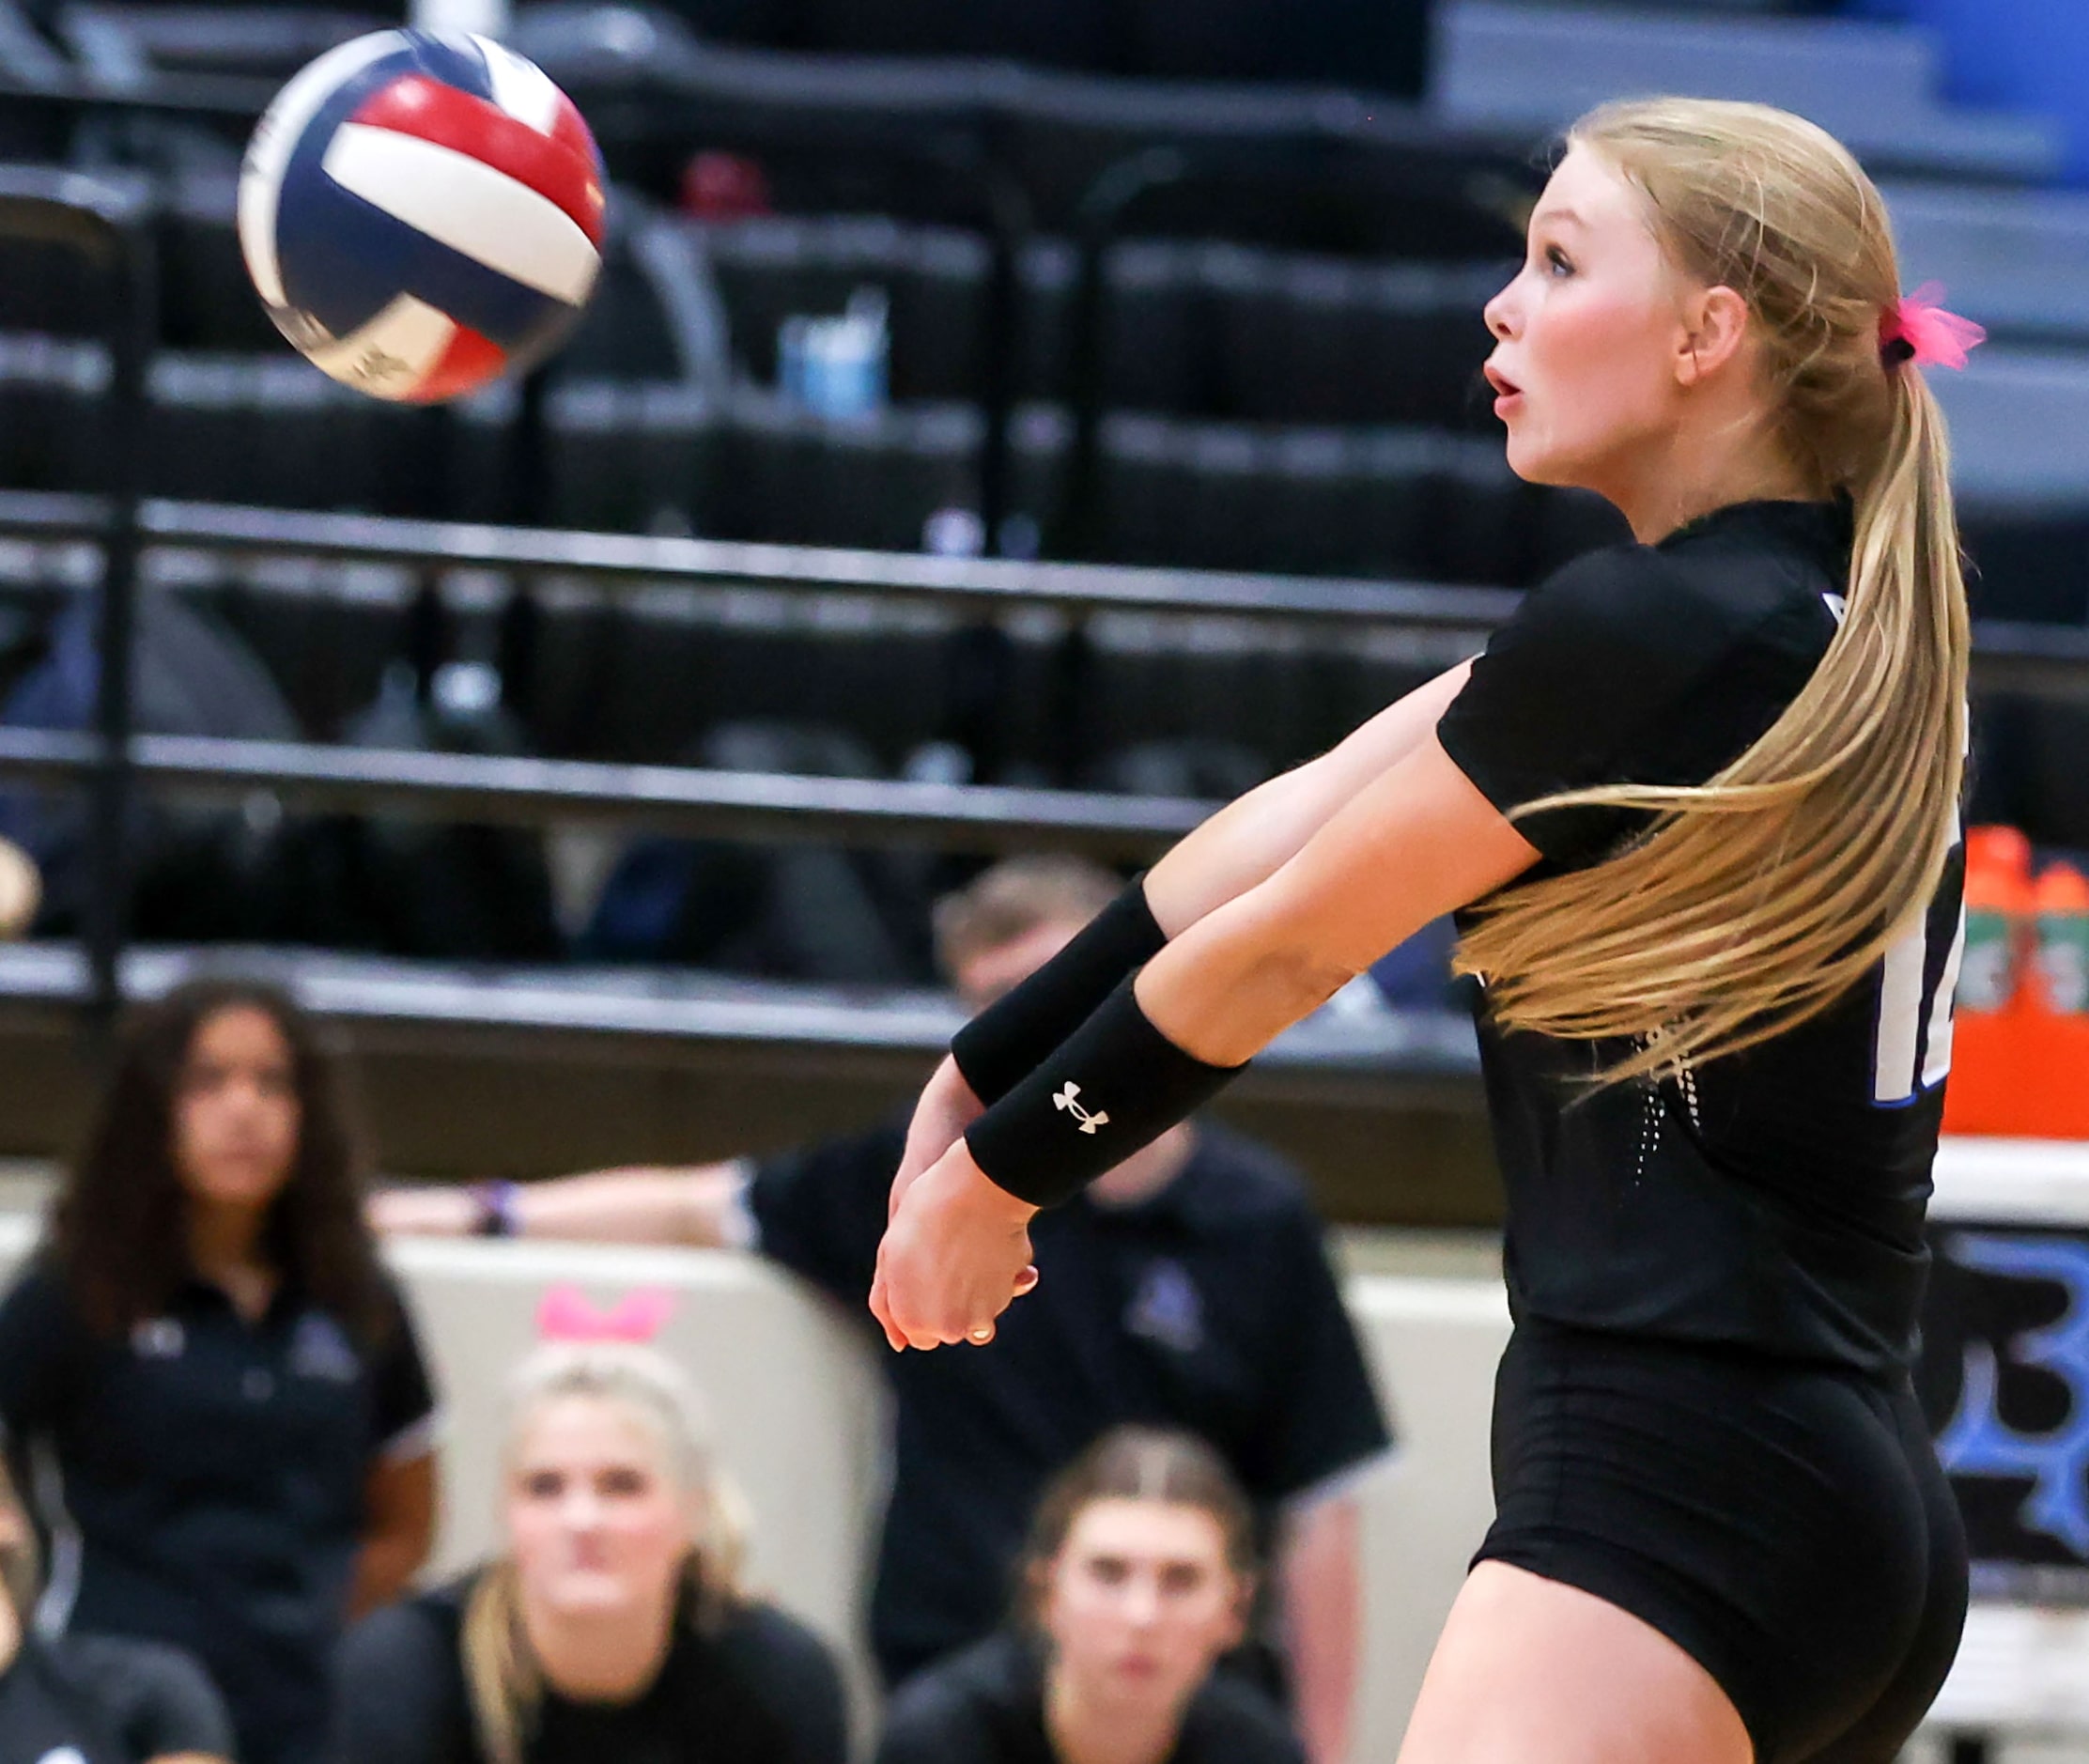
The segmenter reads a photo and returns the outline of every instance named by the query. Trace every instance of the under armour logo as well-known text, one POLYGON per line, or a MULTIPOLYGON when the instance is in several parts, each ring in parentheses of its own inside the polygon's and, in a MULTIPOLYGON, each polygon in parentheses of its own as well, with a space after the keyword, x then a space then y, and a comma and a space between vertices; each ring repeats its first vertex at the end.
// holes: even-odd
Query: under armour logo
POLYGON ((1079 1085, 1068 1081, 1060 1091, 1054 1093, 1053 1100, 1056 1108, 1070 1113, 1079 1123, 1078 1131, 1091 1136, 1110 1120, 1106 1111, 1090 1111, 1076 1100, 1079 1094, 1079 1085))

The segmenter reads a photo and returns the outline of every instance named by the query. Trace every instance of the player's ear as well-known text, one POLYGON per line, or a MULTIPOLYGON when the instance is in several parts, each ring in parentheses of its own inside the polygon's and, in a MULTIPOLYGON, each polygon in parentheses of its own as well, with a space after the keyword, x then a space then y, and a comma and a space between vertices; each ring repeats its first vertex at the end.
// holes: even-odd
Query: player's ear
POLYGON ((1675 349, 1674 369, 1679 385, 1696 385, 1717 374, 1735 358, 1746 339, 1750 308, 1740 294, 1728 286, 1717 286, 1691 292, 1685 299, 1675 349))

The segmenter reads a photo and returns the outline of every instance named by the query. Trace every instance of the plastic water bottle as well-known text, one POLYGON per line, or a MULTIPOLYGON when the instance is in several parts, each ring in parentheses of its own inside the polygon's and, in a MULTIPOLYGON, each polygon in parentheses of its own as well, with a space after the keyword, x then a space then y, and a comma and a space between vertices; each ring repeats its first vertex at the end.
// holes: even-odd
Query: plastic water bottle
POLYGON ((779 330, 779 384, 784 395, 810 411, 832 420, 860 419, 876 413, 888 400, 890 337, 887 296, 874 288, 861 288, 853 294, 843 316, 820 317, 795 316, 784 320, 779 330))
POLYGON ((2056 861, 2039 875, 2034 894, 2035 934, 2033 964, 2038 999, 2046 1011, 2058 1015, 2089 1017, 2089 877, 2071 864, 2056 861))
POLYGON ((2011 828, 1988 826, 1968 832, 1965 885, 1966 941, 1957 994, 1958 1010, 1973 1014, 2000 1014, 2016 1000, 2019 987, 2022 948, 2033 905, 2030 844, 2023 835, 2011 828))

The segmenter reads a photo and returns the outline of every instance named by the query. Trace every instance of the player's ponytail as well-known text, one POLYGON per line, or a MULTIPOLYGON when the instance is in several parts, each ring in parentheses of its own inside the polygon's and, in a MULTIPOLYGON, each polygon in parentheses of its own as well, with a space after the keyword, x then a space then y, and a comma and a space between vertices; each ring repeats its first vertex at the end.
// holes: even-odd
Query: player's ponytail
POLYGON ((1653 810, 1650 829, 1618 856, 1589 869, 1511 887, 1486 903, 1460 948, 1460 968, 1485 976, 1491 1010, 1505 1026, 1577 1038, 1637 1037, 1637 1047, 1601 1075, 1610 1082, 1741 1050, 1818 1014, 1861 979, 1933 894, 1952 843, 1964 763, 1969 625, 1949 483, 1945 423, 1916 363, 1881 345, 1880 326, 1899 302, 1898 270, 1880 196, 1849 153, 1813 124, 1767 107, 1693 100, 1655 100, 1608 106, 1583 119, 1570 138, 1605 156, 1644 193, 1672 259, 1707 284, 1731 286, 1750 302, 1775 396, 1777 438, 1820 495, 1845 494, 1854 506, 1854 542, 1843 624, 1806 687, 1757 742, 1701 788, 1611 787, 1548 798, 1548 804, 1607 803, 1653 810))

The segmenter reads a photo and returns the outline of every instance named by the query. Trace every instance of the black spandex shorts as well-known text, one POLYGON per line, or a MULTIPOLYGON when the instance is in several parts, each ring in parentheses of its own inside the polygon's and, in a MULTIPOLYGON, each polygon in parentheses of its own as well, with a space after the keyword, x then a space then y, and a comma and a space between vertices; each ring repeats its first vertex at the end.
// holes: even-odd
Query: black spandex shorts
POLYGON ((1498 1372, 1493 1422, 1493 1477, 1498 1516, 1476 1559, 1496 1559, 1589 1592, 1648 1622, 1698 1660, 1731 1698, 1753 1739, 1757 1764, 1890 1764, 1941 1687, 1957 1646, 1967 1603, 1967 1550, 1956 1506, 1912 1392, 1902 1383, 1714 1349, 1616 1338, 1525 1323, 1514 1335, 1498 1372))

